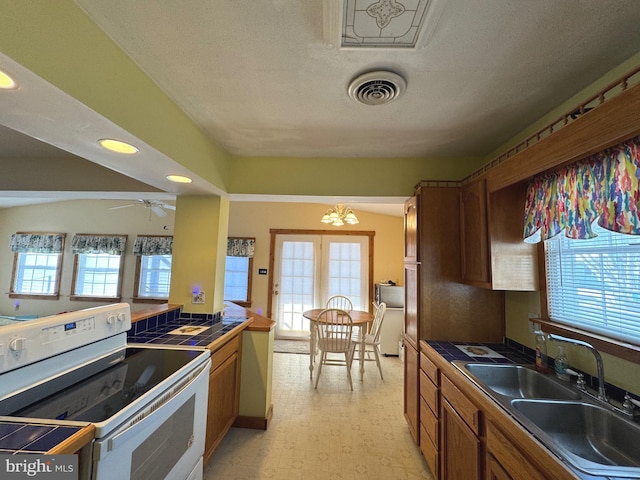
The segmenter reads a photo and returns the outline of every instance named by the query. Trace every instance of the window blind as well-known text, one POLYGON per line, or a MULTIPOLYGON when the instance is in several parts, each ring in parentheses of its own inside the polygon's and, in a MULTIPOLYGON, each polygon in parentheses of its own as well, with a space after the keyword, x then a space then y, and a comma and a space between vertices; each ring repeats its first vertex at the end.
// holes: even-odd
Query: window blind
POLYGON ((568 239, 562 234, 545 241, 545 258, 547 273, 547 291, 550 319, 614 338, 640 344, 640 237, 612 232, 604 229, 594 223, 592 227, 597 237, 584 240, 568 239))

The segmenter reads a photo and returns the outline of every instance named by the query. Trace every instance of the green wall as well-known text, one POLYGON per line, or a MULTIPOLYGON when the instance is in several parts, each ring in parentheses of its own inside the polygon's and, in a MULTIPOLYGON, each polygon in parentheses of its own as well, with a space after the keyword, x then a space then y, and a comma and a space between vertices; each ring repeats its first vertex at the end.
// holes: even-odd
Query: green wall
POLYGON ((411 196, 417 183, 421 180, 459 180, 481 166, 484 162, 482 158, 365 158, 311 158, 235 157, 232 162, 231 171, 230 192, 240 194, 328 195, 371 196, 411 196))
POLYGON ((227 190, 230 158, 227 152, 205 135, 111 39, 96 26, 72 0, 2 1, 0 20, 0 51, 90 108, 223 190, 227 190))

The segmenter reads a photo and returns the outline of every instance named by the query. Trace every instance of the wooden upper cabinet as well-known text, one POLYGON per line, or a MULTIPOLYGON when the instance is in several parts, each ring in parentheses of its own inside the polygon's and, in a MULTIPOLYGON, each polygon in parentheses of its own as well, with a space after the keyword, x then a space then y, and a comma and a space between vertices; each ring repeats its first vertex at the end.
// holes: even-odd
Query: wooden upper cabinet
POLYGON ((404 218, 405 246, 404 263, 414 263, 418 261, 418 218, 418 212, 417 197, 412 197, 405 203, 404 210, 404 218))
POLYGON ((463 186, 460 195, 461 232, 462 275, 464 282, 490 287, 489 253, 487 237, 486 184, 485 178, 481 177, 463 186))
POLYGON ((490 193, 488 197, 488 209, 491 269, 491 281, 493 289, 500 290, 534 291, 539 289, 538 244, 525 243, 523 238, 524 224, 524 212, 527 184, 523 182, 490 193))
POLYGON ((461 225, 462 279, 464 283, 497 290, 532 291, 539 290, 538 259, 538 246, 523 242, 524 208, 527 183, 521 182, 487 194, 486 182, 483 176, 463 186, 461 194, 461 225))

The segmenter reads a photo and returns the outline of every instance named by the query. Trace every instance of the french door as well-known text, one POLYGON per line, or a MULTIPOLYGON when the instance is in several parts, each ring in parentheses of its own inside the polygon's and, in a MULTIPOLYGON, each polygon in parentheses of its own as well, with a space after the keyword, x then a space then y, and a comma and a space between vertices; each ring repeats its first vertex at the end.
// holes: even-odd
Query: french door
POLYGON ((306 310, 322 307, 330 296, 340 294, 348 296, 352 301, 355 309, 368 310, 369 298, 369 237, 352 235, 284 234, 278 234, 275 238, 274 267, 272 298, 272 317, 276 322, 276 338, 308 337, 309 333, 309 322, 301 314, 306 310))

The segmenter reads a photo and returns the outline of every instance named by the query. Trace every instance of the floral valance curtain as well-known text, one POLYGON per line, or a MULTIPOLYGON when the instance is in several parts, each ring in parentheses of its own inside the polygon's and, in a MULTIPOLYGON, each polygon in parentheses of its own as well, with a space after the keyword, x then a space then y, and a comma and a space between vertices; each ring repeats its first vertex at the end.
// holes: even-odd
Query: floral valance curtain
POLYGON ((228 238, 227 245, 227 256, 246 257, 253 257, 255 248, 255 239, 247 238, 228 238))
POLYGON ((563 231, 568 238, 577 239, 588 239, 596 236, 592 230, 591 225, 596 220, 600 226, 611 231, 628 234, 640 235, 640 135, 573 164, 559 169, 551 173, 539 175, 529 185, 525 204, 524 223, 524 233, 525 241, 534 242, 551 238, 563 231))
POLYGON ((35 233, 16 233, 11 236, 10 245, 11 251, 17 253, 38 253, 57 254, 62 253, 66 234, 62 233, 43 234, 35 233))
POLYGON ((97 254, 104 253, 112 255, 121 255, 124 253, 126 245, 127 235, 96 235, 78 234, 73 237, 72 244, 72 254, 97 254))
POLYGON ((134 255, 171 255, 172 253, 173 236, 138 236, 135 242, 133 251, 134 255))

